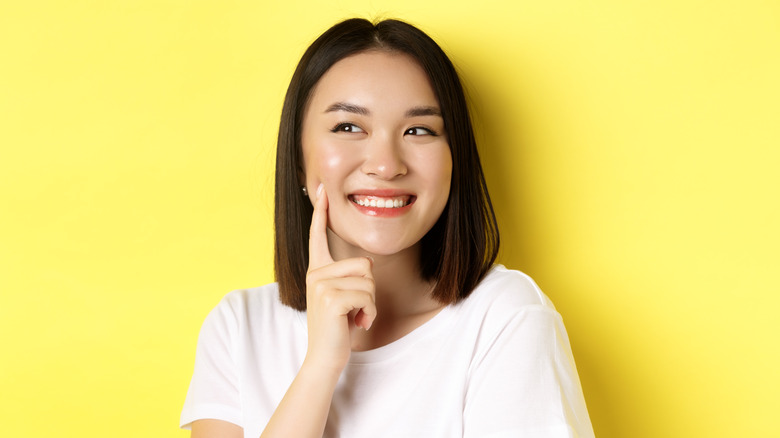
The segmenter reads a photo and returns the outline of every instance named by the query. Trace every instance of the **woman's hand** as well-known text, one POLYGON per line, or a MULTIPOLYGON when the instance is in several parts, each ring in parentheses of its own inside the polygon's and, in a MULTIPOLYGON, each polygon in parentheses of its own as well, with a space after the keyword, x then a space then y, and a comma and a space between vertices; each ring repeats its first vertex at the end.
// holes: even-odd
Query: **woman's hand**
POLYGON ((305 364, 315 364, 340 373, 348 361, 351 350, 351 332, 358 328, 369 330, 376 316, 375 289, 371 259, 364 257, 346 259, 335 262, 330 253, 327 237, 328 199, 322 185, 317 188, 317 198, 315 202, 310 231, 309 252, 309 266, 307 274, 307 295, 308 349, 305 364))
POLYGON ((308 350, 304 363, 272 416, 261 437, 321 437, 326 423, 334 390, 340 375, 349 358, 351 350, 351 331, 359 327, 369 329, 376 316, 375 291, 371 260, 363 257, 334 261, 330 253, 327 238, 327 222, 328 200, 321 184, 318 189, 310 231, 310 254, 307 281, 308 350))

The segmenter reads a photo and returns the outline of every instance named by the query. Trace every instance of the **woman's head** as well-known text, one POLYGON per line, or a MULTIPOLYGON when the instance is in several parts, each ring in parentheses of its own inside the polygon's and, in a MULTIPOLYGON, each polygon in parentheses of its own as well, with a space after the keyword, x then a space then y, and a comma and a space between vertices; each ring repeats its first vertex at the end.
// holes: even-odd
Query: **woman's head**
POLYGON ((448 201, 452 170, 452 159, 439 104, 426 74, 414 59, 402 53, 379 50, 370 50, 346 57, 336 63, 320 78, 307 104, 302 124, 301 143, 303 166, 301 184, 307 188, 313 203, 316 189, 321 183, 328 198, 329 244, 332 256, 338 259, 369 255, 375 257, 397 255, 417 261, 421 240, 438 220, 448 201))
MULTIPOLYGON (((299 310, 306 309, 305 280, 308 258, 308 238, 312 209, 309 199, 302 195, 301 187, 314 179, 312 175, 307 176, 302 143, 306 113, 320 82, 329 70, 338 63, 338 70, 359 68, 368 59, 385 60, 396 65, 406 63, 426 76, 434 98, 428 101, 432 105, 414 105, 440 111, 440 115, 428 110, 429 121, 443 125, 443 135, 432 140, 450 148, 449 153, 437 155, 451 161, 449 176, 449 199, 444 201, 443 212, 420 242, 420 266, 423 277, 435 283, 433 297, 444 303, 450 303, 467 296, 487 271, 496 257, 498 246, 498 231, 483 176, 463 90, 454 67, 438 45, 424 33, 412 26, 396 20, 388 20, 373 24, 363 19, 351 19, 335 25, 318 38, 304 54, 293 76, 285 99, 279 133, 276 172, 275 214, 276 240, 275 268, 283 302, 299 310)), ((324 78, 327 84, 340 84, 330 79, 335 73, 324 78)))

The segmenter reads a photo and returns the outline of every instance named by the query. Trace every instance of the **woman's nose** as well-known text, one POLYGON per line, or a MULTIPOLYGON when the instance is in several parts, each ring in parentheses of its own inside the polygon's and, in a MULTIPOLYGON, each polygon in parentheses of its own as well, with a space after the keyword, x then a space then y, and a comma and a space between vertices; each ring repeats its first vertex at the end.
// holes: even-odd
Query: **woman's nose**
POLYGON ((365 174, 387 180, 390 180, 400 176, 406 175, 408 170, 404 162, 402 155, 400 140, 395 140, 389 137, 381 136, 377 136, 369 143, 364 162, 361 169, 365 174))

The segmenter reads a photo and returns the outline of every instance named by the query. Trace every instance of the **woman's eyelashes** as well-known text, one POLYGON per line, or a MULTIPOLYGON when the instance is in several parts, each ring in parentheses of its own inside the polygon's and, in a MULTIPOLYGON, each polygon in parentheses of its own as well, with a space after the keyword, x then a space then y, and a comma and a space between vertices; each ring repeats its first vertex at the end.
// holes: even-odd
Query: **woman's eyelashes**
MULTIPOLYGON (((347 122, 342 122, 331 128, 331 132, 336 133, 365 133, 365 130, 353 123, 347 122)), ((423 136, 438 136, 438 133, 432 129, 418 126, 406 129, 402 135, 423 136)))
POLYGON ((331 132, 359 133, 365 132, 363 129, 352 123, 347 122, 343 123, 340 123, 331 129, 331 132))
POLYGON ((404 135, 413 135, 417 136, 426 135, 437 136, 438 134, 433 130, 429 128, 421 127, 414 127, 407 129, 404 133, 404 135))

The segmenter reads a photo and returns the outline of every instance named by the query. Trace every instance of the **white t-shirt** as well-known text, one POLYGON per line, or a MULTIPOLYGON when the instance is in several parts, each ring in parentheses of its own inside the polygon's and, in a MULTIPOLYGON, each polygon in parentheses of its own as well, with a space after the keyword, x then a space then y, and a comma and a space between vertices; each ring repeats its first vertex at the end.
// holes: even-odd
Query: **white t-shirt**
MULTIPOLYGON (((324 437, 594 437, 564 325, 554 306, 527 275, 497 265, 467 298, 447 307, 411 333, 392 343, 370 351, 353 352, 335 389, 324 437)), ((245 437, 258 438, 303 363, 307 345, 306 314, 280 304, 276 283, 260 288, 230 292, 206 318, 199 337, 193 375, 180 420, 183 429, 197 419, 221 419, 243 427, 245 437)))

